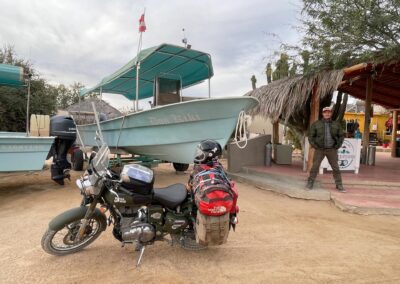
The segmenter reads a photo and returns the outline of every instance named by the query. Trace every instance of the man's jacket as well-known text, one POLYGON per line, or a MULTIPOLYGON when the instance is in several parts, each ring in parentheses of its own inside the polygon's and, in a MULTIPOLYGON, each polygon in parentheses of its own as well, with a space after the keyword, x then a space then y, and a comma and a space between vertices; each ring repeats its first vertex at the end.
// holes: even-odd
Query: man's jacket
MULTIPOLYGON (((317 121, 312 124, 309 130, 308 136, 309 142, 312 146, 313 148, 318 149, 324 149, 325 147, 325 123, 323 119, 317 121)), ((341 125, 341 123, 337 121, 332 121, 331 124, 331 135, 335 143, 332 148, 338 149, 340 148, 343 142, 344 138, 344 134, 341 125)))

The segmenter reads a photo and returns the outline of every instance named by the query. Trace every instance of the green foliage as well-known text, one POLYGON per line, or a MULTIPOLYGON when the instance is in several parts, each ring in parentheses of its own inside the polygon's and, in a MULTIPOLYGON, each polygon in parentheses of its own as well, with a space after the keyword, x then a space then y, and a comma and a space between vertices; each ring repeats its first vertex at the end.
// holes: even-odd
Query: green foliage
POLYGON ((280 58, 276 61, 275 66, 275 70, 273 71, 271 62, 267 64, 265 72, 267 77, 267 82, 270 83, 277 80, 282 79, 289 76, 295 76, 298 72, 298 65, 293 59, 291 63, 290 64, 290 59, 288 55, 285 53, 281 53, 280 58))
MULTIPOLYGON (((45 80, 40 78, 36 73, 30 62, 17 57, 13 46, 7 45, 0 49, 0 63, 14 65, 23 67, 26 74, 32 74, 31 87, 30 109, 30 113, 43 114, 53 114, 56 110, 56 94, 51 92, 52 86, 48 85, 45 80)), ((7 87, 0 87, 0 131, 20 131, 22 132, 26 130, 26 116, 27 94, 27 88, 18 89, 7 87)))
POLYGON ((6 45, 2 48, 0 48, 0 63, 13 65, 23 67, 26 74, 32 74, 33 76, 36 75, 31 63, 30 62, 20 58, 17 58, 14 48, 14 46, 10 45, 6 45))
POLYGON ((266 71, 267 81, 268 84, 272 82, 272 72, 273 74, 271 63, 268 63, 266 67, 266 71))
POLYGON ((252 88, 253 90, 256 89, 256 84, 257 80, 255 76, 256 75, 252 75, 251 79, 250 79, 252 84, 252 88))
POLYGON ((296 75, 297 73, 297 69, 298 65, 294 62, 292 65, 291 69, 290 67, 289 76, 291 77, 296 75))
POLYGON ((80 89, 84 87, 84 85, 78 82, 76 82, 68 87, 64 86, 66 85, 61 84, 56 87, 56 90, 58 94, 57 101, 57 107, 60 109, 65 109, 69 106, 79 102, 80 90, 80 89))
POLYGON ((400 0, 359 0, 355 1, 341 0, 303 0, 302 21, 303 27, 305 34, 303 41, 305 48, 311 50, 312 59, 317 69, 326 68, 341 68, 361 61, 379 59, 377 60, 391 59, 400 55, 400 0))
MULTIPOLYGON (((280 56, 275 65, 276 67, 275 71, 273 71, 271 63, 268 63, 266 67, 267 82, 270 83, 276 80, 282 79, 289 76, 295 76, 297 73, 298 64, 294 61, 292 62, 291 67, 289 62, 290 58, 286 53, 281 53, 280 56)), ((285 122, 282 118, 280 123, 284 123, 288 126, 288 130, 286 133, 286 138, 292 142, 297 149, 302 149, 301 141, 302 137, 302 132, 295 129, 298 125, 285 122)))
MULTIPOLYGON (((276 64, 276 69, 273 73, 271 67, 269 72, 275 80, 301 73, 305 75, 317 72, 324 69, 338 69, 364 61, 381 61, 400 58, 400 0, 303 0, 303 7, 301 15, 302 25, 298 28, 304 32, 301 46, 291 46, 283 44, 280 57, 276 64), (296 70, 299 65, 302 70, 296 70)), ((288 125, 293 135, 301 141, 306 133, 309 124, 310 106, 309 102, 288 119, 288 125)), ((340 93, 335 105, 335 119, 342 121, 348 97, 340 93)), ((320 103, 321 107, 331 104, 333 94, 325 96, 320 103)))
POLYGON ((289 127, 286 132, 286 139, 290 141, 293 145, 295 149, 303 150, 302 149, 302 147, 299 135, 297 135, 297 134, 293 129, 289 127))
MULTIPOLYGON (((31 86, 30 109, 30 114, 39 114, 54 115, 58 108, 64 108, 79 101, 79 90, 84 86, 79 83, 75 83, 68 88, 63 85, 55 86, 47 83, 45 79, 41 78, 33 67, 31 63, 22 59, 17 57, 13 46, 8 45, 0 49, 0 63, 10 64, 23 67, 25 73, 32 73, 31 86)), ((0 87, 0 131, 11 131, 22 132, 26 131, 26 117, 27 95, 27 88, 18 89, 7 87, 0 87)))
MULTIPOLYGON (((0 131, 17 131, 24 132, 26 129, 26 115, 27 93, 27 88, 18 89, 7 87, 0 87, 0 131)), ((54 91, 54 87, 48 84, 42 79, 31 80, 31 83, 30 114, 42 114, 53 115, 56 111, 56 102, 57 92, 54 91)))
POLYGON ((302 51, 301 51, 300 55, 302 59, 303 63, 302 64, 303 74, 308 74, 310 71, 310 57, 311 55, 309 51, 308 50, 304 50, 302 51))
POLYGON ((276 63, 276 68, 272 75, 274 81, 277 80, 284 78, 289 76, 289 61, 288 63, 289 58, 287 54, 283 53, 281 53, 280 58, 276 63))
POLYGON ((0 87, 0 131, 18 131, 22 132, 25 131, 26 101, 26 95, 23 91, 12 88, 6 87, 0 87))

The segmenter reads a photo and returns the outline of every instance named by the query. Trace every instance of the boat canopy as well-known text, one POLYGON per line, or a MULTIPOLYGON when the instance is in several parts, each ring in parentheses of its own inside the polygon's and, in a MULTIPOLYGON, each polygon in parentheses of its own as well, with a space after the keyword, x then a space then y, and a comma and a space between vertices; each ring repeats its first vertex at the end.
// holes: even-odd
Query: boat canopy
POLYGON ((0 64, 0 86, 21 87, 25 84, 23 76, 23 69, 22 67, 5 64, 0 64))
POLYGON ((132 100, 136 98, 136 64, 140 61, 139 78, 139 99, 145 99, 153 96, 154 82, 156 78, 165 78, 179 80, 183 88, 199 83, 213 76, 213 71, 210 54, 209 54, 179 46, 167 44, 161 44, 161 45, 142 50, 139 55, 130 61, 124 66, 112 74, 106 77, 98 84, 94 87, 89 89, 81 89, 81 95, 83 96, 91 92, 115 93, 123 95, 132 100))

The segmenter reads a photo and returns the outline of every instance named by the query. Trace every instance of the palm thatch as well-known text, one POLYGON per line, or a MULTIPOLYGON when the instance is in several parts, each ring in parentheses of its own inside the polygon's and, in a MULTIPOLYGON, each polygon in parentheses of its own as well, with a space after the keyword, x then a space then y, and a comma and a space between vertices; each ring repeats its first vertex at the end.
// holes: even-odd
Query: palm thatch
POLYGON ((96 98, 90 98, 78 103, 72 105, 67 108, 67 111, 74 116, 75 122, 79 125, 81 124, 94 123, 95 121, 92 105, 91 103, 94 102, 97 111, 106 119, 110 119, 122 116, 122 114, 120 111, 113 107, 103 100, 100 100, 96 98))
POLYGON ((296 76, 284 78, 273 82, 267 85, 262 86, 248 93, 245 95, 257 98, 260 102, 259 106, 252 110, 252 115, 260 114, 263 117, 271 119, 272 122, 276 122, 280 119, 288 122, 291 116, 303 109, 307 106, 313 89, 317 84, 317 96, 322 100, 328 96, 332 96, 332 94, 338 87, 342 79, 344 74, 343 70, 331 70, 327 71, 322 71, 315 74, 303 76, 296 76))

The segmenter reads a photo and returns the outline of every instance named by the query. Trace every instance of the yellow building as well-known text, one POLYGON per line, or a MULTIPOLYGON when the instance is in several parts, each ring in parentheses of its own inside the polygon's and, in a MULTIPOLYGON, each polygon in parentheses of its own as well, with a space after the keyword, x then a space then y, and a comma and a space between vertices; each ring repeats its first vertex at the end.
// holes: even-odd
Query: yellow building
MULTIPOLYGON (((378 138, 379 139, 383 141, 383 140, 388 139, 386 140, 391 140, 391 135, 386 135, 386 127, 385 125, 386 121, 392 116, 389 114, 374 114, 372 118, 371 116, 370 131, 372 133, 376 133, 378 138)), ((353 120, 358 122, 361 133, 363 133, 364 129, 364 113, 362 112, 358 113, 350 112, 346 112, 344 116, 344 120, 348 121, 353 120)))

